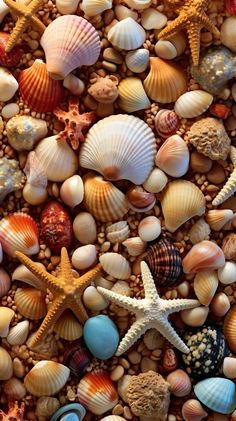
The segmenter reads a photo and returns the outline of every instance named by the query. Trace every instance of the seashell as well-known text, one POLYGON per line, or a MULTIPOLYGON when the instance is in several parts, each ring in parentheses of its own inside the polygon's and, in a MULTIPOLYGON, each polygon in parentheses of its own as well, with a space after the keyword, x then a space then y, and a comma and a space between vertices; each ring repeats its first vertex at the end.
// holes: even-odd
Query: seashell
POLYGON ((64 365, 68 366, 72 374, 73 375, 79 378, 81 378, 86 372, 86 367, 90 364, 91 360, 91 358, 88 352, 88 351, 81 341, 81 340, 75 342, 72 346, 70 345, 63 355, 63 361, 64 365))
POLYGON ((106 229, 106 234, 107 240, 111 242, 112 243, 121 243, 128 238, 128 237, 130 233, 129 225, 128 225, 127 221, 120 221, 108 226, 106 229))
POLYGON ((60 403, 58 399, 56 398, 46 396, 44 397, 40 397, 37 401, 35 413, 40 420, 40 417, 48 417, 52 416, 57 409, 59 409, 60 405, 60 403))
POLYGON ((131 8, 137 10, 142 10, 147 8, 151 5, 152 1, 150 0, 125 0, 124 2, 131 8))
POLYGON ((230 233, 223 238, 222 245, 222 249, 227 260, 236 260, 236 248, 235 250, 236 234, 233 232, 230 233))
POLYGON ((4 157, 5 158, 0 158, 0 177, 1 181, 0 186, 0 202, 1 204, 9 192, 16 191, 22 188, 25 180, 24 174, 22 172, 19 167, 19 163, 17 160, 4 157))
POLYGON ((177 368, 178 366, 178 361, 177 356, 175 352, 172 348, 166 348, 164 352, 163 358, 163 362, 162 362, 164 370, 167 372, 171 372, 177 368))
POLYGON ((5 217, 1 219, 0 224, 0 241, 3 249, 9 256, 14 257, 15 251, 20 251, 28 255, 32 255, 38 253, 39 249, 38 236, 38 229, 36 223, 32 217, 24 213, 20 212, 18 213, 14 213, 5 217))
POLYGON ((73 230, 75 237, 80 243, 85 245, 87 244, 91 244, 95 242, 97 237, 97 232, 96 223, 94 218, 90 213, 86 212, 80 212, 76 217, 74 220, 73 225, 73 230))
POLYGON ((195 275, 194 280, 194 291, 197 297, 201 304, 208 306, 210 303, 215 294, 218 287, 218 278, 215 271, 201 271, 195 275))
POLYGON ((13 149, 19 151, 26 150, 30 150, 34 148, 35 143, 47 135, 48 130, 47 125, 45 120, 38 119, 30 116, 22 115, 17 115, 11 118, 10 118, 6 125, 6 129, 8 140, 13 149))
POLYGON ((53 415, 51 419, 51 421, 56 421, 69 419, 72 420, 77 421, 83 420, 86 414, 86 412, 85 408, 81 405, 77 403, 70 403, 58 409, 53 415))
POLYGON ((64 311, 55 324, 53 329, 57 334, 60 337, 66 340, 74 340, 79 339, 82 335, 83 330, 82 327, 71 311, 67 310, 65 311, 64 311))
POLYGON ((15 304, 19 313, 23 315, 23 316, 32 320, 37 320, 42 318, 46 315, 47 311, 45 300, 45 293, 39 291, 34 288, 17 288, 14 298, 15 304))
POLYGON ((95 16, 99 14, 102 14, 104 11, 112 8, 112 0, 82 0, 82 2, 80 5, 81 10, 85 13, 86 16, 91 17, 95 16))
POLYGON ((177 135, 173 135, 166 140, 162 145, 158 151, 155 160, 155 164, 166 173, 171 176, 176 178, 181 177, 188 171, 189 165, 190 156, 188 148, 186 144, 182 138, 177 135))
POLYGON ((88 172, 83 179, 84 183, 84 206, 97 220, 105 222, 114 221, 119 219, 123 217, 128 211, 128 202, 124 194, 118 189, 110 182, 104 180, 102 176, 99 176, 92 172, 88 172))
POLYGON ((141 73, 145 71, 148 65, 149 61, 149 52, 148 50, 143 48, 144 49, 136 49, 138 50, 128 52, 128 53, 125 58, 125 62, 128 69, 135 73, 141 73))
POLYGON ((230 357, 225 357, 223 363, 223 372, 226 377, 232 379, 236 378, 236 358, 230 357))
POLYGON ((35 364, 35 365, 27 374, 24 379, 24 383, 27 390, 29 392, 34 396, 50 396, 55 394, 59 392, 63 388, 66 383, 68 379, 70 374, 70 370, 65 366, 54 361, 50 361, 42 360, 35 364))
POLYGON ((15 94, 19 86, 17 81, 14 77, 10 72, 9 70, 3 67, 0 67, 0 101, 5 101, 3 102, 10 100, 15 94))
POLYGON ((85 86, 83 81, 75 76, 75 75, 71 73, 65 77, 63 81, 63 86, 69 90, 73 95, 79 95, 83 93, 85 89, 85 86))
MULTIPOLYGON (((120 21, 127 18, 128 17, 132 18, 133 20, 137 21, 138 17, 138 13, 136 11, 132 10, 131 10, 127 7, 121 4, 116 4, 114 9, 116 17, 120 21)), ((116 64, 120 64, 122 63, 118 63, 116 64)))
POLYGON ((73 15, 65 15, 54 20, 48 25, 41 38, 40 43, 45 53, 46 59, 46 66, 50 77, 54 79, 63 79, 76 68, 83 66, 88 66, 94 64, 97 60, 101 51, 99 35, 93 26, 86 20, 79 16, 73 15), (57 33, 57 37, 55 37, 55 33, 57 33))
POLYGON ((119 280, 120 281, 115 282, 110 290, 117 293, 121 295, 129 297, 131 293, 131 290, 129 284, 127 282, 119 280))
POLYGON ((222 317, 227 313, 230 308, 230 303, 229 299, 227 295, 223 293, 217 293, 214 297, 211 302, 211 310, 213 314, 217 317, 222 317))
POLYGON ((10 379, 13 375, 13 368, 11 356, 9 354, 3 347, 0 347, 0 380, 6 380, 10 379))
POLYGON ((15 313, 11 308, 7 307, 2 307, 1 305, 0 310, 0 336, 1 338, 5 338, 8 336, 10 324, 15 315, 15 313))
POLYGON ((139 237, 131 237, 122 242, 122 244, 126 247, 128 252, 130 256, 138 256, 144 252, 146 248, 146 242, 144 241, 139 237))
POLYGON ((31 151, 28 155, 24 170, 27 178, 27 182, 24 187, 23 192, 23 197, 29 204, 34 205, 38 205, 44 202, 47 198, 48 194, 46 189, 48 181, 45 172, 34 151, 31 151))
POLYGON ((225 4, 227 12, 233 15, 235 15, 236 13, 236 5, 235 0, 225 0, 225 4))
POLYGON ((126 196, 129 202, 129 207, 136 212, 146 212, 153 208, 154 207, 156 202, 156 198, 154 194, 149 192, 146 192, 141 186, 137 186, 133 185, 133 186, 129 188, 126 194, 126 196))
POLYGON ((162 138, 166 139, 175 134, 178 129, 180 124, 179 119, 177 115, 174 111, 162 109, 163 110, 158 111, 158 112, 155 117, 155 127, 157 132, 162 138))
POLYGON ((25 343, 27 339, 29 331, 29 321, 27 320, 23 320, 13 327, 10 330, 7 336, 7 340, 9 344, 13 346, 16 345, 21 345, 25 343))
POLYGON ((82 178, 78 175, 74 175, 64 181, 60 189, 60 196, 64 203, 69 206, 73 208, 81 203, 83 199, 84 193, 83 183, 82 178))
POLYGON ((60 81, 56 81, 50 78, 47 72, 46 65, 42 60, 36 59, 31 67, 24 70, 20 72, 18 80, 19 82, 19 90, 20 94, 24 100, 31 110, 38 112, 43 112, 43 113, 51 111, 61 102, 63 94, 63 89, 62 85, 60 81))
POLYGON ((83 270, 88 268, 95 264, 97 257, 97 251, 95 245, 88 244, 90 245, 85 245, 81 247, 76 248, 73 253, 72 256, 72 263, 75 268, 83 270))
POLYGON ((161 225, 160 221, 157 217, 153 216, 150 216, 143 218, 140 222, 138 226, 138 233, 141 240, 146 241, 152 241, 157 239, 161 233, 161 225))
MULTIPOLYGON (((0 65, 7 67, 16 67, 19 63, 22 57, 23 52, 19 45, 15 45, 11 50, 10 52, 6 52, 8 42, 10 38, 10 34, 1 31, 0 34, 0 65)), ((0 21, 1 23, 2 9, 2 2, 0 2, 0 21)), ((8 11, 10 10, 9 9, 6 5, 8 11)))
POLYGON ((192 244, 195 244, 203 240, 208 240, 211 231, 209 226, 205 221, 203 218, 201 218, 192 226, 189 232, 189 238, 192 244))
POLYGON ((192 247, 183 260, 183 269, 184 273, 195 273, 201 270, 214 270, 225 265, 225 258, 224 254, 222 250, 218 245, 211 241, 203 240, 192 247))
POLYGON ((207 92, 200 90, 196 90, 194 91, 186 92, 178 98, 175 104, 174 111, 175 109, 176 114, 182 118, 193 118, 202 115, 210 106, 213 100, 213 96, 207 92))
MULTIPOLYGON (((18 266, 17 266, 12 275, 12 280, 15 281, 13 280, 21 281, 35 287, 35 288, 46 292, 47 288, 46 288, 44 283, 38 278, 28 269, 23 264, 18 266)), ((41 263, 39 262, 35 262, 36 265, 45 270, 45 266, 41 263)))
POLYGON ((35 150, 36 156, 42 165, 49 181, 62 182, 64 181, 76 173, 78 166, 78 159, 74 151, 70 147, 66 141, 57 140, 57 135, 53 135, 55 136, 47 137, 40 141, 35 150))
POLYGON ((107 289, 111 289, 113 285, 113 282, 106 279, 101 276, 100 276, 96 278, 94 282, 96 286, 100 286, 107 289))
POLYGON ((122 20, 113 26, 109 31, 107 35, 108 41, 116 48, 126 50, 133 50, 139 48, 144 42, 146 38, 146 34, 144 29, 134 20, 130 17, 122 20))
POLYGON ((125 418, 115 415, 110 415, 108 416, 107 416, 101 419, 100 421, 125 421, 125 418))
POLYGON ((152 99, 157 102, 164 103, 168 103, 176 101, 187 89, 186 76, 182 68, 175 64, 167 62, 163 60, 158 57, 150 57, 150 71, 145 80, 144 81, 144 88, 148 96, 152 99))
POLYGON ((118 401, 118 397, 116 389, 109 375, 106 371, 101 369, 97 369, 85 375, 78 385, 77 393, 79 402, 84 405, 86 409, 96 415, 100 415, 106 412, 111 409, 116 405, 118 401))
POLYGON ((54 357, 58 355, 58 344, 54 334, 49 334, 43 339, 45 340, 39 343, 39 344, 35 346, 32 345, 34 341, 37 334, 37 331, 36 331, 30 335, 26 343, 27 347, 35 353, 37 354, 37 355, 40 359, 54 357))
POLYGON ((131 375, 125 374, 122 378, 118 380, 118 385, 117 383, 118 389, 118 393, 120 397, 121 397, 123 401, 127 403, 127 390, 131 379, 131 375))
POLYGON ((7 293, 10 289, 11 287, 11 279, 7 272, 2 268, 0 268, 0 298, 1 298, 7 295, 7 293))
POLYGON ((205 322, 207 318, 209 311, 209 307, 203 306, 201 306, 194 309, 186 310, 181 311, 180 316, 181 314, 181 318, 185 324, 189 326, 196 327, 202 326, 205 322))
POLYGON ((77 10, 79 2, 79 0, 56 0, 56 7, 59 13, 63 14, 61 15, 75 14, 75 13, 77 10))
POLYGON ((221 27, 220 32, 220 37, 221 43, 235 53, 236 51, 235 35, 236 35, 235 29, 236 17, 234 16, 230 16, 225 19, 221 27))
POLYGON ((15 377, 13 377, 8 380, 8 381, 4 383, 3 389, 9 400, 20 400, 24 398, 26 394, 26 389, 23 383, 18 379, 15 377))
POLYGON ((4 0, 0 0, 0 22, 1 24, 4 18, 9 12, 10 9, 9 8, 5 3, 4 0))
POLYGON ((231 261, 226 261, 224 266, 222 268, 218 269, 218 274, 219 280, 222 284, 226 285, 233 284, 235 281, 236 283, 236 263, 231 261))
POLYGON ((212 377, 201 381, 194 386, 194 392, 197 397, 205 406, 214 411, 218 412, 222 414, 229 414, 233 412, 236 406, 236 391, 235 384, 230 380, 223 378, 216 377, 212 377))
POLYGON ((100 262, 104 271, 115 278, 120 279, 124 279, 124 280, 129 278, 131 274, 131 269, 128 261, 121 255, 117 253, 106 253, 100 256, 99 259, 100 262))
POLYGON ((235 329, 236 323, 236 305, 233 305, 230 310, 227 314, 224 320, 223 328, 223 332, 224 334, 230 349, 231 350, 234 352, 236 351, 236 327, 235 329))
POLYGON ((156 29, 160 29, 164 27, 166 25, 167 21, 167 16, 151 7, 146 9, 141 13, 141 25, 142 25, 144 29, 149 30, 156 29))
POLYGON ((151 104, 146 94, 140 79, 136 77, 128 77, 121 80, 118 89, 119 93, 118 104, 121 109, 129 113, 149 108, 151 104))
POLYGON ((184 180, 176 180, 169 183, 166 188, 163 192, 161 196, 161 201, 162 211, 164 215, 166 229, 171 232, 175 232, 178 228, 191 218, 195 216, 200 216, 204 214, 205 210, 205 199, 203 194, 199 188, 194 184, 188 181, 184 180))
POLYGON ((208 415, 204 409, 199 401, 195 399, 190 399, 185 402, 182 407, 182 414, 184 421, 200 421, 208 416, 208 415))
POLYGON ((210 108, 210 113, 214 116, 219 117, 217 118, 227 119, 228 122, 227 116, 228 118, 230 111, 230 107, 227 106, 227 105, 219 103, 213 103, 210 108))
POLYGON ((216 231, 220 231, 226 223, 233 219, 233 217, 234 215, 232 210, 228 209, 222 209, 224 210, 218 209, 212 209, 214 210, 209 210, 207 214, 206 215, 206 221, 209 225, 212 230, 216 231))
POLYGON ((155 52, 157 56, 165 60, 171 60, 177 57, 178 53, 177 54, 177 50, 170 40, 159 40, 155 45, 155 52))
POLYGON ((94 286, 88 286, 85 290, 83 294, 83 300, 85 307, 93 311, 100 311, 106 309, 109 304, 109 303, 97 290, 94 286))
POLYGON ((166 379, 166 380, 170 385, 170 390, 173 395, 178 397, 182 397, 187 396, 190 392, 192 387, 190 378, 186 372, 180 369, 177 369, 169 374, 166 379))
POLYGON ((143 184, 143 186, 148 192, 157 193, 158 193, 163 190, 166 185, 168 181, 168 179, 164 172, 158 168, 154 168, 150 173, 148 177, 143 184))
POLYGON ((86 137, 86 140, 80 149, 80 155, 79 160, 82 167, 91 169, 100 172, 107 180, 114 180, 127 179, 138 185, 142 184, 148 176, 152 168, 156 151, 156 143, 154 135, 149 126, 137 117, 119 114, 107 117, 101 120, 90 129, 86 137))

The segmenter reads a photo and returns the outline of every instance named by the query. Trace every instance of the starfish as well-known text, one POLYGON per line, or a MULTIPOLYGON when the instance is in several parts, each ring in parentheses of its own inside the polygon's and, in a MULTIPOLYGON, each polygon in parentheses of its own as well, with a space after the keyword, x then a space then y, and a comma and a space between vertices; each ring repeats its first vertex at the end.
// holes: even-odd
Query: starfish
POLYGON ((189 348, 184 343, 175 331, 168 320, 169 314, 179 311, 196 307, 200 304, 198 300, 184 299, 165 300, 160 298, 158 293, 151 273, 147 264, 143 260, 141 263, 141 271, 145 294, 145 298, 140 300, 133 298, 127 297, 101 287, 97 287, 98 290, 104 297, 118 305, 136 314, 136 320, 130 328, 122 340, 117 350, 116 355, 119 356, 125 352, 149 329, 154 328, 158 331, 173 345, 178 349, 184 353, 189 353, 189 348))
POLYGON ((212 202, 213 206, 217 206, 224 202, 236 192, 236 149, 233 145, 230 148, 230 158, 234 167, 234 169, 227 181, 223 187, 219 192, 212 202))
POLYGON ((69 100, 69 111, 65 111, 57 107, 53 112, 56 117, 65 124, 65 129, 57 135, 57 139, 62 140, 68 140, 71 144, 74 150, 78 148, 80 141, 84 141, 84 137, 83 130, 90 126, 94 122, 96 118, 96 112, 91 112, 80 114, 79 109, 79 102, 77 97, 71 97, 69 100))
POLYGON ((39 329, 32 345, 35 346, 46 336, 48 332, 66 309, 70 309, 82 324, 89 318, 83 305, 81 296, 84 290, 90 283, 101 272, 101 265, 99 264, 83 275, 77 278, 73 276, 72 268, 66 248, 64 246, 61 250, 61 271, 58 277, 56 277, 39 267, 38 265, 25 255, 19 251, 15 252, 16 257, 37 277, 44 283, 53 295, 54 298, 46 316, 39 329))
POLYGON ((158 39, 169 38, 183 29, 186 29, 190 47, 193 62, 194 66, 199 64, 200 40, 200 34, 202 27, 205 27, 216 36, 220 34, 217 28, 209 18, 206 12, 209 0, 185 0, 184 5, 179 8, 179 16, 158 34, 158 39))
POLYGON ((24 402, 22 402, 20 407, 18 406, 18 402, 16 401, 14 402, 10 402, 9 405, 9 409, 7 414, 5 414, 1 409, 0 412, 0 420, 5 421, 15 421, 13 420, 20 421, 24 421, 24 410, 25 406, 24 402))

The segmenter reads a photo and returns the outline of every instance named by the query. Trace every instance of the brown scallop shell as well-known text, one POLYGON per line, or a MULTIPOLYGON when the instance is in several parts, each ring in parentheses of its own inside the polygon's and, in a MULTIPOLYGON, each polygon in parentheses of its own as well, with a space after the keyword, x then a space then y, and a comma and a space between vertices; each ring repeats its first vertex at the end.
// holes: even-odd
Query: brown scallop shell
POLYGON ((225 317, 223 328, 223 332, 227 341, 228 344, 231 351, 236 352, 236 305, 234 305, 227 314, 226 319, 225 317))

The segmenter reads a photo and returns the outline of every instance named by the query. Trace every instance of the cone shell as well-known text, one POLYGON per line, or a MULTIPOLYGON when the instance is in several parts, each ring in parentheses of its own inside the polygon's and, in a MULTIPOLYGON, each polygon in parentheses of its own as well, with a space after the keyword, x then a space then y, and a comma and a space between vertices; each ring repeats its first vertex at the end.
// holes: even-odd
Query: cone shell
POLYGON ((152 169, 156 152, 156 144, 154 134, 147 124, 137 117, 125 115, 115 115, 102 119, 89 130, 85 141, 80 150, 80 155, 79 160, 82 167, 91 169, 100 172, 107 180, 114 180, 127 179, 138 185, 142 184, 146 179, 152 169))
POLYGON ((182 138, 177 135, 173 135, 166 140, 160 148, 157 153, 155 160, 155 164, 167 174, 173 177, 181 177, 188 171, 189 165, 190 156, 188 148, 186 144, 182 138))
POLYGON ((230 349, 231 350, 234 352, 236 352, 236 305, 233 305, 230 310, 227 314, 226 319, 225 317, 223 328, 223 332, 224 334, 230 349))
POLYGON ((21 345, 25 343, 27 339, 29 331, 29 321, 27 320, 23 320, 13 327, 11 328, 7 337, 7 340, 10 345, 21 345))
POLYGON ((203 240, 208 240, 211 230, 209 226, 205 221, 203 218, 201 218, 192 226, 189 232, 189 238, 192 244, 195 244, 203 240))
POLYGON ((117 404, 118 400, 118 395, 113 383, 110 378, 109 374, 105 370, 99 369, 86 374, 80 382, 78 386, 77 393, 79 402, 84 405, 86 409, 96 415, 100 415, 106 412, 111 409, 117 404))
POLYGON ((12 360, 9 354, 4 348, 0 347, 0 380, 7 380, 11 378, 13 374, 13 369, 12 360))
POLYGON ((218 278, 216 272, 212 271, 202 271, 198 273, 197 273, 194 279, 194 291, 197 297, 201 304, 208 306, 213 298, 218 287, 218 282, 219 284, 218 278))
POLYGON ((199 188, 194 184, 188 181, 184 180, 176 180, 169 183, 163 193, 161 197, 161 205, 165 220, 165 225, 168 231, 174 232, 182 225, 191 218, 195 216, 201 216, 205 211, 205 199, 203 194, 199 188))
POLYGON ((135 20, 129 17, 122 20, 113 26, 109 31, 107 37, 109 42, 116 48, 126 50, 133 50, 139 48, 144 42, 146 38, 146 34, 144 29, 135 20))
POLYGON ((84 184, 84 203, 85 207, 97 220, 105 222, 115 221, 123 217, 128 211, 128 202, 124 194, 118 189, 110 182, 103 179, 103 177, 99 176, 94 173, 90 172, 83 178, 84 184))
POLYGON ((63 388, 66 383, 68 379, 70 374, 70 370, 65 366, 56 362, 43 360, 37 363, 29 372, 24 379, 24 383, 27 390, 29 392, 34 396, 50 396, 55 394, 59 392, 63 388))
POLYGON ((19 251, 27 255, 32 255, 38 253, 39 249, 39 245, 38 238, 39 237, 38 230, 36 223, 31 216, 24 213, 18 212, 20 213, 14 213, 3 218, 0 222, 0 241, 3 249, 9 256, 14 257, 15 251, 19 251))
POLYGON ((236 388, 234 383, 230 380, 223 378, 216 377, 212 377, 201 381, 194 386, 194 392, 197 397, 201 402, 210 409, 216 412, 223 414, 229 414, 233 412, 236 406, 236 388))
POLYGON ((71 72, 78 67, 93 65, 98 59, 100 52, 100 40, 97 32, 93 26, 86 20, 79 16, 73 15, 65 15, 54 20, 48 25, 41 38, 40 42, 45 53, 47 70, 53 79, 63 79, 71 72))
POLYGON ((79 339, 82 335, 83 330, 82 327, 71 311, 67 310, 62 314, 57 321, 54 326, 54 331, 63 339, 72 341, 73 340, 79 339))
POLYGON ((144 81, 144 88, 148 96, 152 99, 157 102, 164 103, 168 103, 176 101, 187 89, 187 85, 186 76, 182 68, 175 64, 167 62, 163 60, 158 57, 150 57, 150 71, 148 75, 144 81))
POLYGON ((106 253, 101 256, 100 256, 99 260, 101 264, 104 271, 115 278, 120 279, 127 279, 130 277, 131 273, 131 269, 129 265, 129 262, 121 255, 117 253, 109 252, 111 253, 106 253))
POLYGON ((188 253, 183 260, 183 267, 184 273, 195 273, 202 270, 213 270, 217 269, 225 264, 225 259, 224 254, 222 250, 218 245, 211 241, 204 240, 194 245, 188 253))
POLYGON ((46 112, 53 111, 54 108, 58 106, 62 99, 63 93, 63 88, 61 82, 53 80, 49 77, 46 67, 46 64, 41 61, 37 59, 30 68, 24 70, 20 72, 18 82, 19 80, 19 90, 20 94, 24 100, 31 110, 44 113, 46 112))
POLYGON ((7 336, 9 332, 9 328, 11 321, 15 315, 15 313, 13 310, 8 307, 0 307, 0 337, 3 338, 7 337, 7 336))
POLYGON ((112 243, 120 243, 127 239, 130 233, 129 225, 128 225, 127 221, 120 221, 111 225, 106 228, 106 236, 109 242, 110 241, 112 243))
POLYGON ((209 210, 206 216, 206 221, 209 225, 212 230, 216 231, 220 231, 226 223, 232 220, 234 215, 233 211, 229 209, 212 209, 214 210, 209 210))
POLYGON ((92 17, 102 13, 106 10, 111 9, 112 7, 112 0, 83 0, 81 4, 80 5, 81 10, 83 10, 86 16, 92 17))
POLYGON ((186 372, 180 369, 177 369, 171 373, 167 376, 166 380, 170 385, 170 390, 173 395, 178 397, 182 397, 187 396, 190 392, 192 387, 190 378, 186 372))
POLYGON ((46 315, 47 311, 45 300, 45 295, 43 292, 39 291, 34 288, 17 288, 14 298, 15 304, 19 313, 23 315, 23 316, 32 320, 37 320, 42 318, 46 315))
POLYGON ((184 421, 200 421, 205 418, 206 418, 208 414, 206 412, 199 401, 194 399, 189 399, 191 400, 186 401, 183 406, 182 409, 182 414, 184 421))
POLYGON ((119 93, 118 104, 121 109, 129 113, 150 108, 151 104, 146 94, 140 79, 135 77, 127 77, 120 82, 118 89, 119 93))
POLYGON ((210 106, 213 100, 213 96, 207 92, 200 90, 196 90, 194 91, 186 92, 178 98, 175 104, 175 108, 174 109, 177 115, 183 118, 193 118, 202 115, 210 106))

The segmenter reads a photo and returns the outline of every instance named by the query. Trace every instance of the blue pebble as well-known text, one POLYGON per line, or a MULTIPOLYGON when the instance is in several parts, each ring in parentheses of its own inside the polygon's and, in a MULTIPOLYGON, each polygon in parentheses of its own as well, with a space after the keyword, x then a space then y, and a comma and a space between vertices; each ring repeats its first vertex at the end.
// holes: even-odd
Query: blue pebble
POLYGON ((107 316, 103 315, 99 315, 94 317, 89 318, 85 323, 83 332, 85 344, 93 355, 98 358, 104 360, 111 358, 114 354, 118 346, 119 340, 119 334, 116 325, 107 316))
POLYGON ((80 421, 80 420, 76 414, 77 413, 71 412, 70 413, 63 415, 60 419, 60 421, 80 421))
POLYGON ((72 403, 74 404, 68 404, 58 409, 53 415, 50 421, 82 421, 84 417, 86 414, 85 408, 81 405, 77 403, 72 403))

